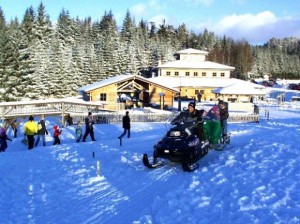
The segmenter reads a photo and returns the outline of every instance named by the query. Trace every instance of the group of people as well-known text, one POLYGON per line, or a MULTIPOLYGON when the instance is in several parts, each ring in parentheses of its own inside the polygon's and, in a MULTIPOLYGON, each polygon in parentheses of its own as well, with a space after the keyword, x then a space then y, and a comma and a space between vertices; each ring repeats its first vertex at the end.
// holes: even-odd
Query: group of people
MULTIPOLYGON (((41 114, 41 119, 36 123, 33 116, 30 116, 27 122, 25 123, 24 128, 24 137, 28 139, 27 140, 26 142, 28 146, 28 150, 32 150, 35 146, 36 148, 42 138, 42 142, 43 146, 46 146, 46 135, 48 135, 48 131, 46 127, 45 120, 44 122, 45 116, 41 114), (35 141, 35 135, 37 135, 37 139, 35 141)), ((59 127, 55 125, 53 128, 54 130, 54 135, 53 133, 54 140, 53 145, 60 144, 60 140, 59 136, 62 132, 62 130, 59 130, 59 127)))
MULTIPOLYGON (((25 123, 24 128, 24 133, 27 138, 26 142, 29 150, 33 149, 34 146, 37 147, 41 138, 44 146, 46 146, 46 139, 45 135, 48 135, 48 131, 46 127, 44 119, 45 117, 46 116, 42 115, 40 120, 38 123, 34 122, 34 117, 32 116, 29 117, 28 122, 25 123), (37 139, 34 138, 35 135, 37 135, 37 139)), ((85 119, 85 123, 86 129, 84 134, 82 138, 82 130, 80 122, 77 123, 77 126, 75 132, 77 137, 76 141, 78 142, 82 139, 82 142, 85 142, 88 135, 90 135, 92 140, 92 141, 96 141, 93 128, 94 122, 92 118, 92 112, 89 112, 87 117, 85 119)), ((53 136, 54 140, 53 145, 60 144, 61 144, 60 137, 62 133, 62 131, 57 124, 53 128, 53 136)))
POLYGON ((212 107, 210 111, 206 112, 204 109, 200 110, 196 109, 196 105, 195 102, 189 102, 187 110, 182 111, 177 117, 172 120, 171 124, 174 125, 181 123, 186 124, 190 124, 190 127, 194 129, 193 130, 195 134, 199 139, 203 139, 204 138, 203 127, 203 119, 204 117, 208 117, 212 120, 218 120, 220 121, 221 129, 221 133, 222 137, 226 137, 227 135, 227 120, 229 116, 228 108, 225 105, 224 101, 220 100, 219 100, 217 105, 212 107))
MULTIPOLYGON (((213 107, 210 111, 200 110, 196 109, 196 105, 195 102, 189 102, 187 110, 182 111, 170 124, 186 123, 185 124, 191 123, 198 138, 203 139, 203 127, 202 123, 205 116, 208 116, 212 119, 220 120, 221 126, 221 133, 223 137, 227 135, 227 120, 229 116, 228 109, 222 100, 219 100, 218 105, 213 107)), ((34 117, 30 116, 28 120, 24 126, 24 133, 27 139, 28 151, 39 145, 41 138, 43 146, 46 146, 46 139, 45 135, 48 135, 48 131, 44 120, 45 116, 43 114, 38 123, 34 122, 34 117), (36 134, 38 139, 33 138, 36 134)), ((87 117, 85 119, 85 131, 84 136, 81 125, 78 121, 75 132, 77 137, 75 142, 81 142, 79 141, 85 142, 89 134, 92 141, 96 141, 94 134, 94 122, 92 116, 92 112, 89 112, 87 117)), ((117 139, 122 139, 127 133, 127 138, 130 138, 130 122, 129 111, 126 111, 126 113, 122 120, 122 126, 124 130, 122 134, 117 139)), ((7 147, 6 140, 12 140, 7 137, 5 129, 1 127, 0 132, 0 152, 4 152, 7 147)), ((60 144, 61 142, 59 137, 63 131, 58 128, 60 127, 56 125, 53 127, 54 131, 53 135, 54 139, 53 145, 60 144)), ((17 132, 15 127, 14 132, 15 138, 17 132)))
MULTIPOLYGON (((24 138, 22 142, 28 145, 28 150, 32 150, 33 148, 38 146, 39 142, 42 141, 43 146, 46 146, 46 136, 49 133, 46 127, 45 120, 45 116, 41 114, 41 119, 36 123, 33 116, 29 116, 28 120, 24 126, 24 138), (35 140, 35 135, 37 137, 35 140)), ((84 136, 81 125, 79 121, 76 128, 75 133, 77 137, 75 142, 81 142, 79 141, 85 142, 89 134, 92 141, 96 141, 94 134, 94 126, 93 128, 94 122, 92 116, 92 112, 89 112, 87 117, 85 119, 85 131, 84 136)), ((0 152, 4 152, 7 147, 7 140, 12 141, 6 134, 6 128, 0 126, 0 152)), ((127 137, 130 138, 130 122, 129 111, 126 111, 126 115, 124 116, 122 121, 123 125, 124 131, 118 138, 120 139, 127 134, 127 137)), ((52 145, 61 144, 60 137, 58 137, 62 134, 62 130, 59 129, 59 126, 55 125, 54 128, 53 135, 54 141, 52 145)), ((11 124, 15 139, 17 136, 17 132, 16 119, 11 124)))

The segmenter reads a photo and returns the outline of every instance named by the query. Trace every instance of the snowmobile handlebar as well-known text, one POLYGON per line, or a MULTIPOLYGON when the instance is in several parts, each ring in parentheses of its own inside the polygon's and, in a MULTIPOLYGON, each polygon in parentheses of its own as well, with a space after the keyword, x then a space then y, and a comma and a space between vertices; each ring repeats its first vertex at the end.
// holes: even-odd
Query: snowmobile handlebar
POLYGON ((193 126, 197 124, 198 123, 194 121, 192 122, 184 122, 186 123, 182 122, 174 121, 176 122, 171 122, 171 125, 179 126, 180 127, 186 127, 193 126))

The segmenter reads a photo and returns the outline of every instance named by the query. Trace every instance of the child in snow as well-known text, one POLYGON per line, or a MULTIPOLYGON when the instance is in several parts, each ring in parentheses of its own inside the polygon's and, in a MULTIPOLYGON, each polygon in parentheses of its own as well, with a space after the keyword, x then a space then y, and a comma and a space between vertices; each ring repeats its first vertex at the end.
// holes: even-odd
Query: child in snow
POLYGON ((78 122, 75 133, 76 133, 77 138, 76 142, 80 142, 82 135, 82 128, 80 122, 78 122))
POLYGON ((62 132, 62 130, 59 130, 59 127, 55 125, 53 128, 54 128, 54 140, 53 145, 60 144, 60 140, 59 136, 62 132))
POLYGON ((7 147, 7 142, 6 142, 7 140, 12 141, 10 138, 9 139, 6 133, 6 129, 2 127, 0 127, 0 152, 5 152, 5 151, 7 147))
POLYGON ((17 138, 17 119, 13 119, 15 120, 12 120, 11 125, 12 130, 14 134, 14 138, 17 138))

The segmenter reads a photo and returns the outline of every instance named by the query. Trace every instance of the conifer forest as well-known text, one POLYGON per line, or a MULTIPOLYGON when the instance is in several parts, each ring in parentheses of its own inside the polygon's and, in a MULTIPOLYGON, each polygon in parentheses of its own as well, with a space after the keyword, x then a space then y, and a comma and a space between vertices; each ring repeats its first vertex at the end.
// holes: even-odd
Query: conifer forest
POLYGON ((174 53, 182 49, 191 48, 208 51, 207 60, 236 67, 230 77, 244 79, 248 79, 268 75, 273 79, 300 79, 300 39, 293 37, 289 37, 282 39, 270 39, 266 44, 253 46, 245 40, 236 40, 228 36, 219 37, 207 29, 198 34, 190 30, 183 24, 177 27, 164 23, 159 25, 143 20, 137 21, 127 12, 122 23, 118 26, 112 12, 108 11, 94 21, 89 17, 82 20, 78 18, 71 18, 68 11, 63 8, 54 24, 46 12, 45 6, 41 3, 37 9, 30 7, 24 12, 24 17, 6 21, 5 13, 0 7, 0 102, 7 101, 15 101, 27 99, 59 98, 77 95, 77 89, 82 86, 121 74, 129 73, 148 77, 152 75, 152 69, 156 67, 159 62, 163 63, 175 60, 174 53))

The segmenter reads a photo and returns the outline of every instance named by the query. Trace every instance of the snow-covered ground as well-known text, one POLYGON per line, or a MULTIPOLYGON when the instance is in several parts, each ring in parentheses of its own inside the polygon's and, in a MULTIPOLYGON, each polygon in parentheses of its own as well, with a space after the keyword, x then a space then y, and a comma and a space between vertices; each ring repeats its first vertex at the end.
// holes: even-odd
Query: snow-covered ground
MULTIPOLYGON (((194 173, 183 172, 180 164, 168 164, 156 170, 150 170, 144 167, 141 160, 143 153, 152 154, 154 144, 159 141, 171 125, 163 123, 132 123, 132 135, 130 139, 124 138, 121 147, 117 138, 123 130, 120 124, 95 124, 96 142, 92 142, 89 137, 86 143, 75 143, 75 126, 69 126, 63 129, 61 137, 62 144, 53 146, 51 134, 47 136, 47 146, 43 148, 42 144, 30 151, 20 142, 23 138, 22 127, 19 127, 18 137, 9 143, 6 152, 0 154, 1 185, 0 202, 0 224, 33 223, 102 223, 114 224, 163 223, 187 223, 191 224, 208 223, 266 223, 295 224, 300 222, 300 107, 269 105, 270 116, 268 121, 264 116, 264 111, 260 110, 260 123, 229 123, 229 130, 232 135, 230 146, 222 151, 211 151, 199 161, 200 166, 194 173)), ((47 129, 53 134, 52 128, 55 123, 54 119, 46 118, 47 129)), ((12 136, 10 129, 8 134, 12 136)))

